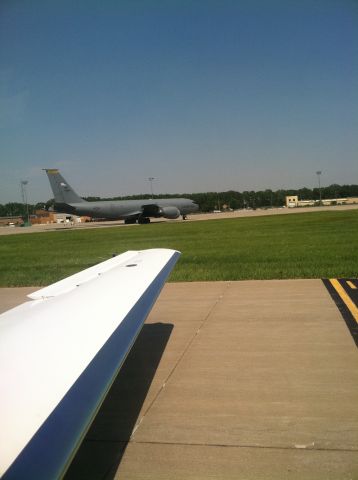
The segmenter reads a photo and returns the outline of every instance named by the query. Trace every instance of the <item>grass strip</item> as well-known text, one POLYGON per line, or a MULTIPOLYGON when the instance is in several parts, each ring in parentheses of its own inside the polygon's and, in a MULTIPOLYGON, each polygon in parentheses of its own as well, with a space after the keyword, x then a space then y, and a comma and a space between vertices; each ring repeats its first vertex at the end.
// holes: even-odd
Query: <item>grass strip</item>
POLYGON ((164 223, 136 226, 103 228, 83 230, 76 229, 37 233, 0 236, 0 287, 47 285, 108 258, 114 253, 118 254, 128 250, 138 250, 163 247, 182 251, 182 256, 171 276, 170 281, 214 281, 221 280, 358 277, 358 210, 335 212, 321 212, 192 222, 164 223))

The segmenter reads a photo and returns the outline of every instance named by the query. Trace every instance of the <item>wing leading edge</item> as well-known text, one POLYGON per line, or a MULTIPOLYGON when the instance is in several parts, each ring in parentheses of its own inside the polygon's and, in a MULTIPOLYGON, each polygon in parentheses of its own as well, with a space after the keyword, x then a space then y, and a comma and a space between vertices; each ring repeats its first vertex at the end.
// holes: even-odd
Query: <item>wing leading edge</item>
POLYGON ((180 253, 172 250, 154 249, 137 252, 127 252, 42 289, 30 295, 32 300, 0 315, 0 372, 1 386, 0 409, 0 476, 5 479, 32 478, 60 478, 66 470, 125 359, 180 253))

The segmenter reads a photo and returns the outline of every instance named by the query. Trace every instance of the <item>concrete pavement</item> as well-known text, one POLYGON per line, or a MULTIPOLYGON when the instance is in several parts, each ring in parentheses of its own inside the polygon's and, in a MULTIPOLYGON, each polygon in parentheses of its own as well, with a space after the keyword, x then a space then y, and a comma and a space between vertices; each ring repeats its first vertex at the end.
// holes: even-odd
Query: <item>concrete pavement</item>
MULTIPOLYGON (((167 284, 146 323, 143 330, 71 466, 66 479, 169 479, 267 479, 278 478, 301 479, 358 479, 358 351, 347 327, 321 280, 256 281, 167 284)), ((16 289, 0 289, 0 307, 4 304, 3 291, 16 289)), ((26 289, 19 289, 18 304, 22 301, 26 289)))
POLYGON ((0 314, 28 300, 29 300, 26 296, 40 288, 41 287, 21 287, 17 288, 0 288, 0 314))

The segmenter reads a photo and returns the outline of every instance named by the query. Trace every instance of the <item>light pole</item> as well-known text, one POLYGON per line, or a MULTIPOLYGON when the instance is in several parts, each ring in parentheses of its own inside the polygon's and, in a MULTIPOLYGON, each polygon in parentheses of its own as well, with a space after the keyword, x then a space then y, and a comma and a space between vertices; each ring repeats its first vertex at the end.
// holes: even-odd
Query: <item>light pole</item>
POLYGON ((26 213, 27 219, 26 223, 28 226, 29 222, 29 212, 28 203, 26 186, 28 183, 28 181, 27 180, 23 180, 20 182, 22 198, 23 202, 26 206, 26 213))
POLYGON ((153 200, 153 186, 152 184, 154 179, 155 181, 155 177, 149 177, 148 179, 150 183, 151 197, 153 200))
POLYGON ((319 204, 320 205, 322 205, 321 190, 320 177, 322 173, 322 171, 316 171, 316 174, 318 178, 319 194, 319 199, 320 197, 319 204))

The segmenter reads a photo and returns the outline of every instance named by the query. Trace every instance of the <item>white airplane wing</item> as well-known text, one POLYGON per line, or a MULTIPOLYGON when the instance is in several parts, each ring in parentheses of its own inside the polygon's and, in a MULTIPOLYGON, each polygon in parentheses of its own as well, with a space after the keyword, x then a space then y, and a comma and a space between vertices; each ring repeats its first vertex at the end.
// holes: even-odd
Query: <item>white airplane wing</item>
POLYGON ((166 279, 179 257, 179 252, 163 249, 130 251, 101 263, 29 295, 32 300, 0 315, 0 476, 4 479, 34 478, 39 479, 60 478, 65 472, 134 342, 166 279))

